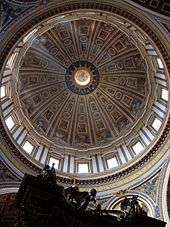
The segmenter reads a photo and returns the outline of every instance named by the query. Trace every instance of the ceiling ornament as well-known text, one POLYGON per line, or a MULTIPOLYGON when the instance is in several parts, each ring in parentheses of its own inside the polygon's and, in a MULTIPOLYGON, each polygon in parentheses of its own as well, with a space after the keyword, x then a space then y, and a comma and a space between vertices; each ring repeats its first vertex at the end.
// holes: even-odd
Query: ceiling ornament
POLYGON ((147 65, 143 57, 138 49, 135 45, 133 40, 115 26, 96 20, 81 18, 80 19, 57 24, 52 28, 34 39, 32 43, 25 53, 22 59, 18 75, 17 93, 23 113, 38 133, 52 141, 56 146, 77 149, 87 149, 96 148, 113 144, 115 140, 119 140, 132 130, 142 116, 145 110, 150 92, 147 65), (82 83, 82 76, 87 78, 82 83))
POLYGON ((132 2, 136 3, 147 9, 154 11, 156 13, 158 13, 164 15, 168 17, 170 16, 170 10, 169 12, 170 4, 168 0, 162 0, 164 1, 159 0, 155 1, 149 0, 148 1, 142 0, 132 0, 132 2))
MULTIPOLYGON (((49 20, 43 21, 36 27, 23 35, 18 46, 14 50, 3 69, 2 81, 7 81, 6 76, 10 66, 16 69, 9 75, 10 80, 2 87, 1 110, 3 114, 3 124, 12 141, 23 156, 24 162, 31 161, 29 166, 33 166, 38 170, 37 166, 41 168, 53 158, 56 162, 58 173, 58 180, 62 182, 70 182, 68 175, 78 175, 77 184, 98 184, 123 178, 139 168, 157 152, 152 148, 165 128, 168 114, 167 91, 168 84, 166 68, 162 56, 150 38, 136 26, 122 17, 94 11, 88 14, 82 10, 80 14, 64 14, 49 20), (88 174, 78 174, 80 164, 86 165, 88 174), (96 180, 96 174, 101 177, 96 180), (93 179, 88 180, 89 174, 93 179), (111 159, 111 168, 109 163, 111 159)), ((154 33, 150 30, 149 36, 155 39, 154 33)))
POLYGON ((76 62, 75 62, 70 65, 66 71, 65 77, 65 81, 68 88, 70 90, 74 93, 80 95, 86 95, 94 91, 97 87, 99 83, 100 77, 99 73, 96 67, 91 63, 85 60, 80 60, 76 62))

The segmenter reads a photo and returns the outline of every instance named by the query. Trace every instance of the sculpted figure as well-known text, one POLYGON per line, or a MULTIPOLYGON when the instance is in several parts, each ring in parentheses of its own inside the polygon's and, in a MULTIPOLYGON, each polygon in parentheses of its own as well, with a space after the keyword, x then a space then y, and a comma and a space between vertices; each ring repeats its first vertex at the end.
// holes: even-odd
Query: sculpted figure
POLYGON ((91 202, 92 202, 96 203, 96 199, 95 198, 97 193, 96 189, 90 189, 92 190, 88 193, 89 192, 80 192, 78 187, 76 186, 72 186, 64 190, 65 196, 68 202, 72 204, 72 205, 78 209, 80 209, 85 210, 89 204, 91 202))

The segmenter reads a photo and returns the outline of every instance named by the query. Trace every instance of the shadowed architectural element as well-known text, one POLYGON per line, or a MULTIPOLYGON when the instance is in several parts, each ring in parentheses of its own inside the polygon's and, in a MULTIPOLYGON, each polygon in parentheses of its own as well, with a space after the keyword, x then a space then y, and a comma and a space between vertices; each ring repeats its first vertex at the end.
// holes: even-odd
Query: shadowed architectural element
POLYGON ((64 190, 64 189, 55 182, 55 172, 47 166, 46 166, 40 175, 35 177, 27 174, 24 177, 16 197, 16 204, 20 212, 16 226, 21 227, 27 226, 29 227, 33 226, 42 227, 40 226, 49 227, 66 226, 77 227, 77 226, 84 227, 133 227, 137 226, 139 227, 151 225, 154 227, 165 227, 166 223, 146 216, 147 214, 140 205, 138 201, 138 196, 134 196, 131 198, 126 198, 121 203, 121 210, 102 210, 100 204, 87 210, 90 202, 96 203, 95 197, 96 195, 96 190, 92 189, 90 193, 86 192, 79 192, 79 188, 75 186, 64 190))
POLYGON ((146 8, 161 14, 168 16, 170 16, 170 4, 169 0, 131 0, 134 2, 141 5, 142 6, 146 8))
POLYGON ((17 220, 18 214, 18 210, 16 208, 15 204, 15 200, 16 194, 14 193, 10 193, 8 194, 0 195, 0 226, 3 227, 13 227, 17 220))
POLYGON ((168 186, 167 195, 167 199, 168 213, 170 217, 170 177, 169 179, 168 186))
POLYGON ((0 160, 0 188, 3 188, 4 186, 8 187, 12 187, 15 186, 15 187, 19 186, 19 185, 21 181, 19 178, 10 171, 9 166, 5 165, 6 164, 1 161, 3 160, 0 160))

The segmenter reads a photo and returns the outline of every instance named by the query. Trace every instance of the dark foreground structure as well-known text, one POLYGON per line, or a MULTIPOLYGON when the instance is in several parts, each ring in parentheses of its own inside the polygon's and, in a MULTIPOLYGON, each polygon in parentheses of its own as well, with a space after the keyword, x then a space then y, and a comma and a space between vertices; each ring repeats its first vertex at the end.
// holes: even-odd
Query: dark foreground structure
POLYGON ((146 216, 148 215, 140 208, 136 197, 131 200, 131 208, 129 213, 124 212, 125 208, 129 201, 125 199, 121 207, 122 207, 123 211, 113 211, 115 210, 107 211, 101 209, 100 205, 96 205, 96 209, 92 210, 87 210, 87 207, 91 201, 95 203, 96 190, 92 189, 90 193, 86 192, 79 192, 78 187, 71 187, 65 190, 60 186, 56 182, 55 176, 54 172, 48 169, 48 166, 43 172, 43 173, 35 177, 30 175, 25 174, 23 180, 16 198, 16 205, 19 210, 19 214, 18 219, 16 222, 15 227, 77 227, 148 227, 165 227, 166 223, 146 216))

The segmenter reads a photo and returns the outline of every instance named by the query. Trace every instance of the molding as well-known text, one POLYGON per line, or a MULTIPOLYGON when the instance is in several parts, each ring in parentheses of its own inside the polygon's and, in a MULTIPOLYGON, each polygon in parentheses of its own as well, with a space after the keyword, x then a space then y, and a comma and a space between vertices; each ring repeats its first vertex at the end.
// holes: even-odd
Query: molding
POLYGON ((0 189, 0 195, 12 193, 17 193, 19 188, 17 187, 10 187, 12 188, 6 187, 8 188, 4 188, 0 189))
POLYGON ((9 161, 2 151, 1 149, 0 152, 0 161, 2 161, 8 170, 17 178, 19 179, 17 180, 22 180, 22 179, 24 175, 20 170, 19 172, 19 170, 16 166, 15 167, 11 161, 9 161))
MULTIPOLYGON (((162 13, 155 10, 154 11, 154 7, 153 10, 148 8, 144 6, 143 5, 142 7, 142 2, 141 4, 136 2, 133 0, 123 0, 126 2, 134 6, 139 9, 140 8, 143 12, 143 9, 146 13, 155 15, 156 16, 163 17, 161 18, 169 19, 168 13, 169 14, 168 12, 167 15, 162 13)), ((159 10, 159 8, 155 8, 158 10, 159 10)), ((143 4, 147 4, 145 3, 143 3, 143 4)), ((139 1, 141 2, 143 1, 139 1)))

